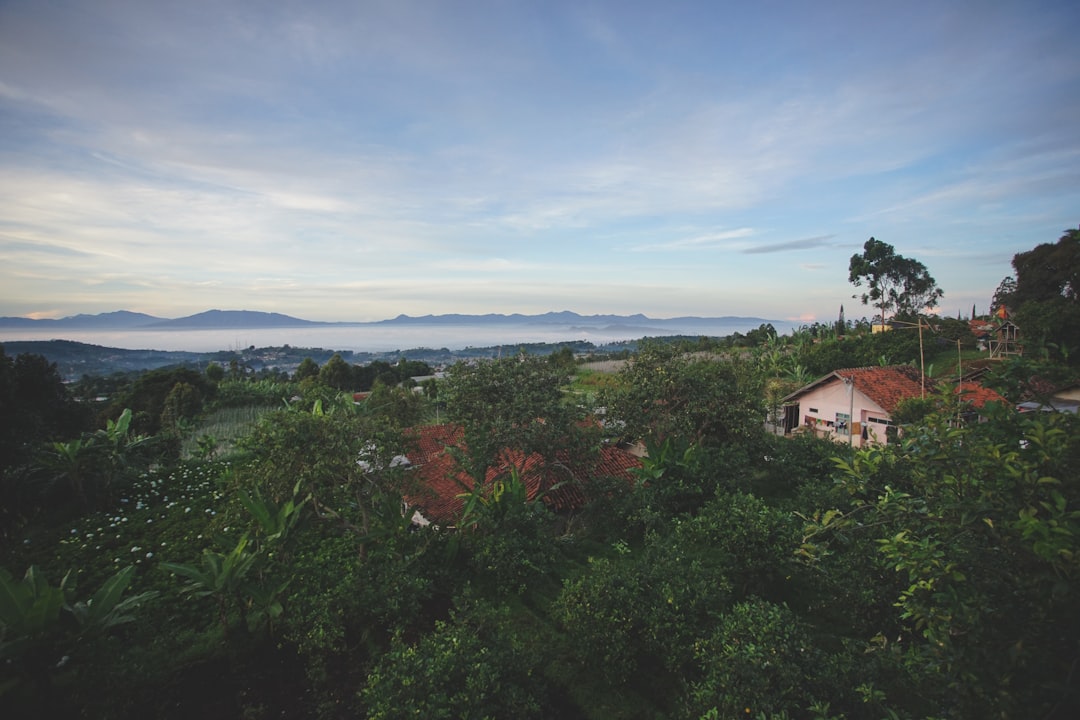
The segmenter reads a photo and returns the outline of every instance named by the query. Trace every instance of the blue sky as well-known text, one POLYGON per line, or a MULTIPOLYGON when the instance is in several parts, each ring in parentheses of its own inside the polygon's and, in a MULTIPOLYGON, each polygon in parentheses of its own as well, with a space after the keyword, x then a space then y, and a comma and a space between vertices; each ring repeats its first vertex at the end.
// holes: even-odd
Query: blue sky
POLYGON ((375 320, 406 314, 514 312, 644 313, 653 317, 737 315, 832 321, 843 303, 849 318, 866 314, 847 281, 848 260, 871 235, 925 264, 944 290, 943 314, 984 310, 1015 253, 1052 241, 1080 221, 1080 6, 1073 2, 513 2, 265 2, 4 0, 0 5, 0 314, 46 317, 127 309, 175 318, 212 308, 277 311, 317 320, 375 320))

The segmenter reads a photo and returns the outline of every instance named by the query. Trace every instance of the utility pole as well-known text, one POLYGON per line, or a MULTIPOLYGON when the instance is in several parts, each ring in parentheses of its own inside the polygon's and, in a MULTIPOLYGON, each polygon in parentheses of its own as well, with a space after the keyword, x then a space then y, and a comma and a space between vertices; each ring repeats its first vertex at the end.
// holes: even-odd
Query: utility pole
POLYGON ((925 401, 925 367, 922 324, 922 319, 920 315, 918 318, 919 344, 920 348, 920 364, 921 386, 921 398, 925 401))
POLYGON ((849 405, 848 424, 847 428, 849 437, 849 446, 853 447, 854 441, 853 424, 853 405, 854 385, 853 378, 848 378, 841 376, 848 389, 849 399, 849 405))

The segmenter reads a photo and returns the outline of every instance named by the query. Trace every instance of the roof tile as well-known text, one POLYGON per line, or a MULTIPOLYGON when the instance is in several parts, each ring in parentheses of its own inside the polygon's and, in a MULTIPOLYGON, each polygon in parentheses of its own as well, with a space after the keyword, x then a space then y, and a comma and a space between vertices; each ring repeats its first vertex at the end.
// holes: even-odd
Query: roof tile
MULTIPOLYGON (((464 507, 464 496, 473 489, 474 481, 460 466, 450 450, 454 448, 464 449, 464 434, 461 426, 447 424, 417 427, 412 435, 413 447, 408 457, 419 475, 418 488, 404 497, 409 505, 418 509, 432 522, 450 525, 460 517, 464 507)), ((632 479, 632 469, 642 465, 638 458, 614 446, 603 446, 589 467, 581 467, 565 455, 560 455, 558 467, 549 467, 539 453, 526 456, 521 451, 507 449, 502 452, 496 465, 487 471, 485 485, 490 485, 516 467, 525 483, 528 501, 539 498, 554 511, 574 510, 582 507, 586 500, 579 483, 600 475, 632 479)))
POLYGON ((846 381, 850 380, 858 390, 876 403, 884 410, 890 413, 894 412, 899 400, 922 396, 923 387, 918 368, 906 365, 895 365, 841 369, 834 372, 835 375, 846 381))

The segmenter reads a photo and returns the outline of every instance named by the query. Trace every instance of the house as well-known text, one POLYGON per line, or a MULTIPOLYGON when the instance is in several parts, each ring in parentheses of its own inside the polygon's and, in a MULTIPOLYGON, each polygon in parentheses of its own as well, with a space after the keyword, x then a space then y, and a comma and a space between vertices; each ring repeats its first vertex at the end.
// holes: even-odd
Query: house
MULTIPOLYGON (((413 511, 413 522, 419 525, 435 524, 445 527, 451 526, 461 518, 465 501, 462 496, 474 489, 474 479, 461 468, 455 456, 455 451, 465 449, 463 428, 452 423, 414 428, 408 460, 416 478, 405 498, 406 507, 413 511)), ((488 486, 516 468, 526 486, 527 501, 539 499, 555 512, 571 512, 584 506, 586 499, 580 484, 594 477, 606 476, 633 480, 633 469, 641 467, 641 460, 628 452, 612 445, 603 445, 587 466, 566 456, 559 457, 555 464, 548 463, 538 452, 526 456, 522 451, 507 449, 502 452, 496 465, 488 469, 485 481, 488 486)))
POLYGON ((1068 403, 1071 402, 1080 402, 1080 383, 1072 383, 1058 388, 1054 391, 1052 396, 1054 400, 1068 403))
POLYGON ((1025 401, 1018 404, 1017 408, 1021 412, 1058 412, 1080 414, 1080 384, 1072 383, 1059 387, 1055 387, 1046 382, 1033 377, 1033 385, 1042 391, 1036 395, 1030 397, 1025 401))
MULTIPOLYGON (((801 388, 783 399, 785 434, 801 427, 820 436, 859 446, 868 443, 887 444, 895 435, 892 416, 899 402, 906 399, 923 397, 938 390, 934 381, 923 378, 918 368, 906 365, 853 368, 837 370, 801 388)), ((964 381, 954 390, 977 409, 987 402, 1004 400, 1000 395, 971 381, 964 381)))

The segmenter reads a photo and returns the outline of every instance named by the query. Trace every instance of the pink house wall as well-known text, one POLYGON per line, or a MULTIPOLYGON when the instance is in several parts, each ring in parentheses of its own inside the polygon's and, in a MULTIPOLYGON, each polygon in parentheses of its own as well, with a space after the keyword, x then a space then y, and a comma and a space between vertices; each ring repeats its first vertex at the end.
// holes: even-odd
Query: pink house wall
POLYGON ((848 386, 838 378, 815 388, 799 398, 800 422, 802 426, 810 426, 819 436, 828 437, 838 442, 850 442, 857 447, 863 444, 861 430, 865 427, 867 431, 867 443, 887 444, 886 424, 872 422, 872 419, 889 420, 889 414, 876 403, 855 388, 850 395, 848 386), (849 427, 855 434, 851 437, 836 425, 838 415, 846 415, 850 413, 853 417, 849 427))

